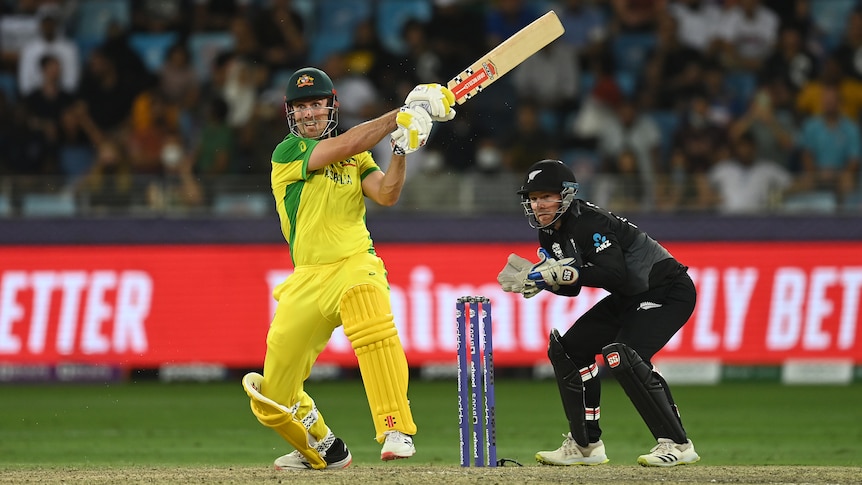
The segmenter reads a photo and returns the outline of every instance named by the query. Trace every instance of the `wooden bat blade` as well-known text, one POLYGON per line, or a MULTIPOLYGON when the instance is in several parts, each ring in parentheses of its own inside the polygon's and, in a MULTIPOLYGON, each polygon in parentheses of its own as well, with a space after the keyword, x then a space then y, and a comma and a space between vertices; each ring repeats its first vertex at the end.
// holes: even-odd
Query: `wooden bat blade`
POLYGON ((448 82, 447 87, 454 93, 457 104, 462 104, 494 82, 515 67, 563 34, 564 28, 554 11, 549 11, 501 43, 448 82))

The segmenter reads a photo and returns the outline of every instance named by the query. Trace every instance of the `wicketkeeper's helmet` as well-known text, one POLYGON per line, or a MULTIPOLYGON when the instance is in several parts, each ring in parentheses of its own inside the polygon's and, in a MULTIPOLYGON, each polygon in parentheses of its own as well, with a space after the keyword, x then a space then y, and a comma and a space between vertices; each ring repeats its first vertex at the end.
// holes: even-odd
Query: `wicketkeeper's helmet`
POLYGON ((284 97, 286 118, 291 132, 297 136, 302 136, 299 132, 294 115, 293 102, 304 99, 328 98, 327 109, 330 109, 327 127, 319 138, 324 138, 334 131, 338 122, 338 102, 335 88, 331 78, 322 70, 311 67, 307 67, 298 70, 290 76, 284 97))
POLYGON ((523 184, 517 192, 521 197, 521 203, 532 228, 543 228, 551 225, 567 212, 578 191, 579 185, 572 170, 562 161, 545 159, 535 163, 528 170, 523 184), (561 207, 556 211, 556 216, 550 223, 542 225, 538 221, 532 208, 529 197, 529 193, 541 191, 559 193, 561 197, 561 207))

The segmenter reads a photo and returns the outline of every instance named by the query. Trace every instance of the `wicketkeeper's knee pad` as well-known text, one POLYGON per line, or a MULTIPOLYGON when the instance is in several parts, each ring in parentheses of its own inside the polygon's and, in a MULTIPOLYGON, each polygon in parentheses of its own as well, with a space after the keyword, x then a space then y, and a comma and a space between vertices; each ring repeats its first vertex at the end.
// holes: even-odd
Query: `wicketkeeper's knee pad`
POLYGON ((409 405, 407 393, 409 370, 407 360, 396 329, 387 296, 383 291, 373 285, 362 284, 350 288, 343 297, 341 303, 341 312, 343 327, 346 336, 350 341, 356 354, 374 421, 377 440, 382 443, 386 431, 396 430, 412 435, 417 431, 409 405))
POLYGON ((319 451, 310 445, 308 438, 308 428, 296 418, 289 408, 266 397, 260 392, 263 376, 253 372, 245 375, 242 381, 243 387, 250 399, 250 408, 260 423, 275 430, 284 439, 305 456, 311 466, 316 469, 322 469, 326 467, 326 462, 321 456, 319 451))
POLYGON ((687 441, 686 433, 682 425, 677 408, 672 398, 666 383, 660 375, 632 349, 623 343, 613 343, 606 346, 601 350, 606 364, 634 405, 656 439, 661 438, 671 438, 677 443, 683 443, 687 441))

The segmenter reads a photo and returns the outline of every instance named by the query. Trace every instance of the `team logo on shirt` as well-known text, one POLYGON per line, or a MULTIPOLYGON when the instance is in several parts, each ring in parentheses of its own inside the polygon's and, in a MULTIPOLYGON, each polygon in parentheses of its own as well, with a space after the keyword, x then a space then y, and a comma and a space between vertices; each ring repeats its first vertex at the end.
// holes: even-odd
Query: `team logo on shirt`
POLYGON ((298 88, 312 86, 314 85, 314 78, 308 75, 308 74, 304 74, 298 78, 296 83, 298 88))
POLYGON ((560 245, 560 244, 555 242, 552 246, 552 250, 557 259, 562 259, 564 256, 562 249, 560 245))
POLYGON ((606 238, 607 237, 598 233, 594 233, 593 237, 594 245, 596 248, 596 253, 597 253, 611 246, 611 241, 606 238))

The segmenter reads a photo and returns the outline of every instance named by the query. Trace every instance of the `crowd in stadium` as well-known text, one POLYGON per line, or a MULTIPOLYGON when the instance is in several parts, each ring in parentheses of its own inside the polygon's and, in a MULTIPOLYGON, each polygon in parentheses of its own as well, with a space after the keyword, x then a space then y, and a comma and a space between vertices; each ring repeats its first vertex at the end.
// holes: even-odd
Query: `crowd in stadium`
MULTIPOLYGON (((463 106, 453 122, 436 124, 428 145, 411 157, 409 177, 432 185, 436 178, 473 176, 477 193, 488 189, 482 181, 520 173, 542 158, 561 159, 573 168, 589 199, 615 210, 756 213, 803 211, 862 213, 860 116, 862 112, 862 4, 854 0, 71 0, 0 0, 0 216, 26 213, 28 195, 61 195, 72 206, 85 203, 89 213, 127 213, 136 209, 209 210, 220 193, 267 193, 271 150, 287 133, 282 104, 286 79, 294 70, 311 64, 329 73, 339 94, 341 131, 400 105, 411 88, 419 82, 445 82, 489 50, 551 8, 555 10, 566 29, 564 35, 463 106)), ((383 168, 388 160, 388 142, 374 154, 383 168)))

